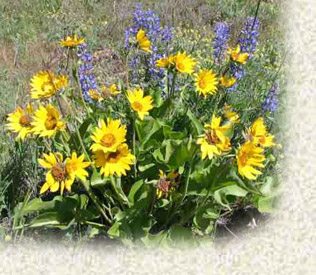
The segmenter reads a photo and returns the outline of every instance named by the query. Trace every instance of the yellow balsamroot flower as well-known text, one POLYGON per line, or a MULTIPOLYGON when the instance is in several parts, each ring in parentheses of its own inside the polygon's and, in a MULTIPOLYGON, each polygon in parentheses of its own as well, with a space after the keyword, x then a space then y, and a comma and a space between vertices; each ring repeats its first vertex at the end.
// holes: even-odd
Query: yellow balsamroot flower
POLYGON ((262 117, 259 117, 252 125, 249 129, 248 132, 248 138, 252 143, 256 145, 260 145, 264 147, 271 147, 275 145, 276 145, 273 140, 274 140, 274 136, 268 133, 262 117))
POLYGON ((156 61, 156 67, 161 68, 167 68, 173 64, 173 62, 174 56, 172 55, 173 56, 161 58, 156 61))
POLYGON ((236 112, 232 111, 231 105, 230 107, 229 105, 225 103, 224 108, 224 112, 229 121, 236 124, 239 123, 240 123, 239 115, 236 112))
POLYGON ((111 152, 115 152, 120 144, 121 144, 127 140, 125 138, 127 130, 126 129, 126 125, 121 125, 121 121, 119 119, 115 120, 108 118, 106 125, 105 121, 100 119, 98 122, 98 127, 95 128, 93 135, 91 135, 91 139, 95 142, 90 148, 93 152, 101 150, 105 153, 111 152))
POLYGON ((82 44, 85 40, 84 38, 78 38, 76 34, 75 33, 74 37, 68 36, 63 40, 60 42, 61 46, 65 47, 69 47, 69 48, 78 46, 78 45, 82 44))
POLYGON ((229 48, 228 51, 232 60, 242 64, 243 65, 247 64, 246 63, 247 58, 248 60, 249 54, 247 53, 240 53, 240 47, 238 44, 237 47, 234 49, 229 48))
POLYGON ((194 72, 194 68, 197 63, 194 58, 193 58, 189 55, 186 54, 186 52, 181 53, 181 52, 173 56, 172 61, 174 63, 177 70, 182 73, 186 73, 191 74, 194 72))
POLYGON ((170 191, 174 191, 175 189, 175 180, 179 173, 171 172, 167 175, 161 170, 159 168, 159 179, 157 184, 156 187, 157 188, 156 193, 157 198, 160 199, 164 194, 167 199, 168 196, 170 191))
POLYGON ((137 34, 136 37, 138 44, 140 48, 141 49, 146 52, 151 52, 150 46, 151 48, 151 42, 146 35, 145 31, 141 29, 140 29, 137 34))
POLYGON ((221 77, 220 78, 220 85, 224 87, 228 88, 232 86, 236 83, 236 78, 233 77, 223 76, 221 77))
POLYGON ((230 129, 230 125, 228 124, 224 126, 220 126, 221 118, 214 115, 213 114, 211 124, 204 125, 206 133, 197 140, 197 144, 201 145, 202 159, 205 159, 207 155, 209 159, 213 159, 214 155, 220 155, 224 152, 229 152, 231 149, 230 139, 224 134, 230 129))
POLYGON ((118 90, 117 85, 113 84, 109 87, 108 87, 105 85, 102 86, 102 94, 104 97, 116 95, 120 93, 122 91, 118 90))
POLYGON ((34 99, 45 99, 50 97, 56 94, 58 91, 67 86, 68 82, 68 78, 66 76, 62 75, 55 77, 53 72, 39 72, 32 77, 30 85, 31 85, 31 98, 34 99))
POLYGON ((197 74, 195 78, 195 82, 196 88, 199 94, 203 94, 204 98, 206 98, 207 94, 215 94, 217 90, 216 84, 217 86, 218 82, 216 75, 212 70, 204 69, 197 74))
POLYGON ((56 134, 58 130, 63 130, 65 126, 65 122, 61 121, 61 116, 56 108, 51 105, 52 104, 48 104, 45 106, 41 105, 37 111, 36 110, 34 117, 34 121, 30 124, 34 127, 33 130, 34 134, 39 135, 41 136, 39 137, 50 137, 56 134))
POLYGON ((44 184, 40 190, 40 194, 42 194, 48 190, 49 188, 51 192, 57 192, 60 188, 60 193, 62 194, 65 187, 69 191, 71 190, 71 186, 74 182, 75 178, 74 174, 68 172, 65 164, 63 161, 63 156, 59 153, 50 153, 43 155, 43 159, 38 159, 38 163, 44 168, 48 170, 46 176, 46 180, 44 184))
POLYGON ((264 168, 263 162, 265 161, 265 157, 263 154, 264 149, 259 147, 248 141, 240 147, 236 156, 237 159, 238 169, 239 174, 251 180, 255 180, 256 179, 258 175, 262 174, 263 173, 258 170, 253 167, 259 167, 264 168))
POLYGON ((132 168, 129 167, 134 164, 135 156, 131 154, 127 144, 124 143, 119 145, 115 151, 106 153, 102 150, 97 151, 93 153, 93 159, 94 157, 96 167, 101 167, 100 173, 107 177, 110 176, 116 175, 120 177, 122 175, 126 175, 126 171, 128 171, 132 168))
POLYGON ((32 133, 33 131, 33 125, 32 127, 31 123, 33 120, 32 116, 33 114, 33 108, 29 103, 25 109, 20 108, 19 106, 15 111, 8 115, 7 124, 7 128, 11 131, 18 133, 17 139, 19 139, 24 140, 26 136, 32 133))
POLYGON ((104 100, 102 96, 98 91, 91 89, 88 92, 88 93, 91 99, 95 101, 102 102, 104 100))
POLYGON ((66 164, 65 166, 68 174, 73 175, 83 181, 85 181, 87 176, 88 176, 88 172, 84 169, 87 168, 90 164, 90 162, 84 162, 84 157, 83 153, 80 157, 77 157, 77 153, 76 152, 72 152, 72 154, 71 158, 67 158, 65 162, 66 164))
POLYGON ((150 110, 154 108, 153 104, 152 106, 153 98, 149 95, 144 97, 144 91, 141 89, 134 88, 133 92, 129 90, 127 92, 127 98, 129 101, 133 110, 136 111, 140 119, 143 120, 145 115, 148 115, 150 110))
POLYGON ((59 153, 55 153, 44 154, 42 159, 38 159, 38 163, 44 168, 48 170, 46 177, 46 181, 40 190, 40 194, 45 193, 49 188, 51 192, 55 192, 59 190, 62 195, 65 187, 67 191, 71 191, 71 187, 76 177, 84 181, 88 175, 88 172, 84 169, 91 164, 88 162, 84 162, 84 155, 82 155, 78 158, 76 153, 73 151, 71 158, 67 158, 63 162, 63 156, 59 153))

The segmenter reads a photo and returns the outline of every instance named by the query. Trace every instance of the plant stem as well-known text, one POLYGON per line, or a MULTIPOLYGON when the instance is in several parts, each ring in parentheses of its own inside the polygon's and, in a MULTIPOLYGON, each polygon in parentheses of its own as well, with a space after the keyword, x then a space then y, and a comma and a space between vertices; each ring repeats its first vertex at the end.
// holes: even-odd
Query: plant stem
POLYGON ((101 206, 101 202, 100 204, 99 200, 93 192, 90 185, 88 181, 82 181, 84 187, 88 194, 92 200, 103 217, 111 226, 112 222, 111 219, 107 216, 105 212, 101 206))
POLYGON ((134 162, 134 175, 136 181, 137 175, 137 168, 136 161, 137 163, 136 152, 136 118, 134 113, 133 118, 133 153, 135 157, 134 162))

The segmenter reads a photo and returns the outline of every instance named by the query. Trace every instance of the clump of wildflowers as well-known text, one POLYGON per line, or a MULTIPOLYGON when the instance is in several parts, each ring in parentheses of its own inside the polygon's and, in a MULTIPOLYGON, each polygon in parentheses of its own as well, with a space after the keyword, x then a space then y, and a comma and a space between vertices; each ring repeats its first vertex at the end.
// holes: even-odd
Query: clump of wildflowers
POLYGON ((274 83, 272 87, 267 95, 265 99, 265 101, 262 105, 262 109, 266 112, 272 112, 272 113, 276 111, 279 102, 278 97, 279 91, 279 87, 278 83, 274 83))

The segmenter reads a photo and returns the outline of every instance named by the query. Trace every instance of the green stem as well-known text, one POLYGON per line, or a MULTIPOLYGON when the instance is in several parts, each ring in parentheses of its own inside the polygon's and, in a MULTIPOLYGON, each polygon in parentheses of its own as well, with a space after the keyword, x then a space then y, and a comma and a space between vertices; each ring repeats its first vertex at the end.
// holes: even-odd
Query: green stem
POLYGON ((128 200, 125 195, 122 189, 121 190, 121 186, 117 186, 117 182, 116 182, 114 177, 112 175, 111 178, 111 184, 115 192, 117 198, 123 210, 125 209, 124 201, 125 202, 129 205, 128 200))
POLYGON ((137 166, 136 149, 136 118, 134 113, 133 118, 133 153, 135 157, 134 162, 134 176, 136 180, 137 177, 137 166))
POLYGON ((91 187, 88 181, 82 181, 84 187, 89 196, 92 200, 99 211, 105 220, 111 225, 112 223, 111 219, 107 216, 105 212, 101 206, 101 202, 100 204, 99 200, 93 192, 91 187))

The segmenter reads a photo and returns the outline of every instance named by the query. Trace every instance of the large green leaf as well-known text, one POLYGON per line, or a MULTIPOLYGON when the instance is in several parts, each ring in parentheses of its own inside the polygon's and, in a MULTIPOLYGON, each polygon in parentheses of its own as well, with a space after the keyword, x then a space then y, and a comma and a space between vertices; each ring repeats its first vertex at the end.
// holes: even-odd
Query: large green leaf
POLYGON ((229 209, 231 209, 228 201, 227 198, 228 195, 239 197, 244 197, 246 196, 248 192, 237 185, 229 185, 222 188, 221 188, 214 192, 214 199, 220 204, 228 208, 229 209))
POLYGON ((35 218, 30 222, 29 227, 37 227, 48 226, 61 225, 61 223, 59 219, 59 216, 57 212, 47 212, 40 215, 35 218))
POLYGON ((263 195, 264 196, 257 196, 257 204, 258 210, 262 213, 274 213, 275 211, 277 202, 280 195, 280 191, 276 182, 274 178, 272 177, 268 177, 265 179, 265 183, 261 186, 260 190, 263 195))
POLYGON ((143 180, 141 180, 137 181, 137 182, 132 185, 134 186, 132 186, 128 196, 128 200, 129 200, 131 206, 135 205, 134 204, 134 199, 136 192, 140 190, 140 189, 143 185, 144 184, 143 180))
POLYGON ((203 132, 203 125, 201 123, 194 115, 189 109, 187 112, 187 115, 189 118, 194 127, 195 133, 197 135, 201 135, 203 132))

